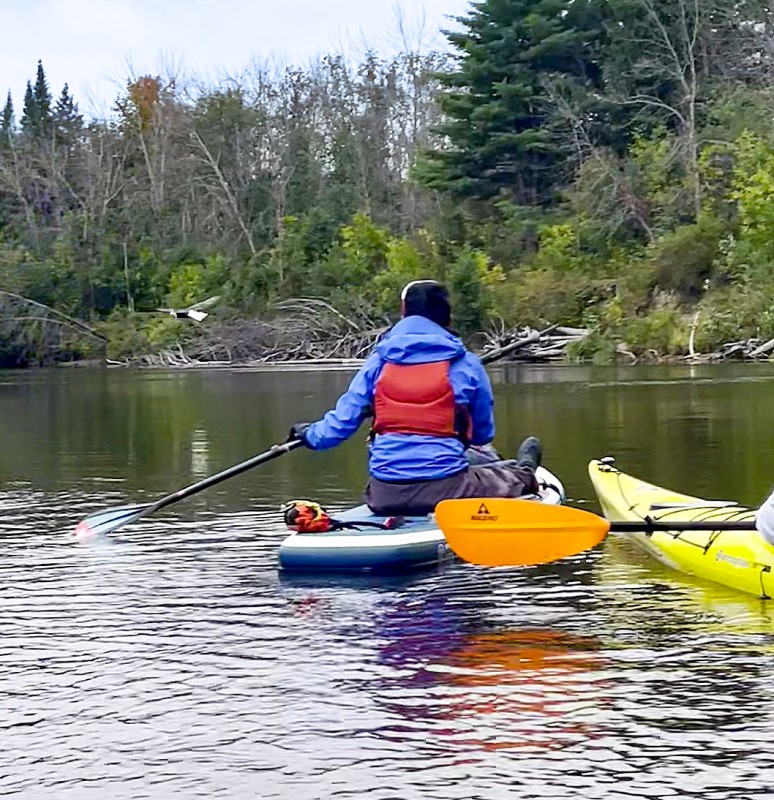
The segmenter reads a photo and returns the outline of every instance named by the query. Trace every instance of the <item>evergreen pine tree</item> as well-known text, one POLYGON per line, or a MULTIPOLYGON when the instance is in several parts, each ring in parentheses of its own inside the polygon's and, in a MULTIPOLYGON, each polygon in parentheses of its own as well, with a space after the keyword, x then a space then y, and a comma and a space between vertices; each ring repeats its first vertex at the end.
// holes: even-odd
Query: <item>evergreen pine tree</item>
POLYGON ((48 87, 41 59, 37 65, 37 74, 34 89, 34 95, 38 111, 41 132, 48 127, 51 120, 51 110, 52 98, 48 87))
POLYGON ((31 83, 28 81, 26 87, 21 124, 22 131, 27 134, 33 135, 39 130, 39 114, 31 83))
POLYGON ((66 82, 54 108, 52 118, 57 139, 64 144, 71 145, 83 126, 82 117, 79 113, 78 106, 74 101, 69 91, 69 87, 66 82))
POLYGON ((37 75, 34 86, 28 81, 25 93, 23 113, 21 121, 21 128, 25 133, 38 138, 42 138, 49 135, 51 128, 51 97, 43 68, 42 61, 38 60, 37 75))
POLYGON ((13 133, 14 117, 12 97, 9 90, 4 108, 0 117, 0 145, 4 145, 9 142, 13 133))
POLYGON ((594 50, 604 41, 598 0, 479 0, 466 17, 457 18, 464 30, 445 34, 460 55, 457 70, 438 76, 444 89, 440 97, 440 105, 448 120, 436 131, 446 139, 450 147, 429 152, 417 168, 417 175, 426 185, 481 200, 503 196, 521 205, 540 205, 554 198, 564 159, 557 149, 549 128, 552 112, 545 87, 545 79, 563 82, 570 90, 579 86, 592 86, 602 81, 594 50))

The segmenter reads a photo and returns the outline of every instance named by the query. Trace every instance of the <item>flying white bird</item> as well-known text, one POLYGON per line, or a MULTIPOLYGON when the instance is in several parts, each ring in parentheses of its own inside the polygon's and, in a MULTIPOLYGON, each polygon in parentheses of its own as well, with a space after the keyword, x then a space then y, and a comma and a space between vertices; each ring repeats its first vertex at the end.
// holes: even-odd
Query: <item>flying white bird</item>
POLYGON ((213 296, 204 300, 194 304, 185 309, 162 308, 150 309, 138 309, 138 311, 146 313, 159 312, 170 314, 173 318, 180 319, 191 319, 200 323, 209 315, 204 309, 213 307, 219 300, 221 296, 213 296))

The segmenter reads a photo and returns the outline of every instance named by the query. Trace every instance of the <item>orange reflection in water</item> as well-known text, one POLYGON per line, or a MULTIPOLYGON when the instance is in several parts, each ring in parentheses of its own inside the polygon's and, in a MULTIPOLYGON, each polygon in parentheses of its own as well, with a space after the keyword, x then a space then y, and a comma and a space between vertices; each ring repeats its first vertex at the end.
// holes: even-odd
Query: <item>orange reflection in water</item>
POLYGON ((605 660, 595 639, 553 630, 526 630, 475 634, 468 637, 441 661, 428 667, 438 682, 449 688, 445 699, 443 718, 468 723, 463 730, 446 731, 457 745, 473 746, 488 751, 521 748, 551 749, 565 746, 572 741, 600 737, 601 714, 610 701, 606 695, 605 660))

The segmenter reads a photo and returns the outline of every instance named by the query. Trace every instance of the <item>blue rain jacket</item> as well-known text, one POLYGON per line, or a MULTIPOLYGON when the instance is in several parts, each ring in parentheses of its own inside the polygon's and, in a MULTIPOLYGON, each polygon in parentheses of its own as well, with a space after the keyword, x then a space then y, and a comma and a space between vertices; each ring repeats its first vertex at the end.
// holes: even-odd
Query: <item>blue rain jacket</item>
MULTIPOLYGON (((366 417, 373 413, 375 386, 385 362, 410 365, 450 360, 449 376, 457 405, 466 405, 471 415, 473 431, 471 445, 490 444, 495 434, 493 396, 490 381, 478 357, 467 351, 458 337, 422 316, 409 316, 400 321, 385 335, 332 410, 307 430, 305 437, 311 449, 322 450, 334 447, 354 434, 366 417)), ((458 438, 407 434, 384 434, 376 436, 370 448, 369 471, 373 477, 387 481, 417 481, 447 477, 467 468, 463 444, 458 438)))

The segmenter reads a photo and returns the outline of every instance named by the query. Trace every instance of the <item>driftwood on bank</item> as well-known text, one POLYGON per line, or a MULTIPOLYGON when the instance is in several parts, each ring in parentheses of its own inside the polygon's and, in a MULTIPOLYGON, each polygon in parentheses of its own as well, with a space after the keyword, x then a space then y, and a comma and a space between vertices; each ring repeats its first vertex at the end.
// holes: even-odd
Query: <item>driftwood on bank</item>
MULTIPOLYGON (((345 314, 324 300, 317 298, 295 298, 275 304, 272 316, 264 319, 220 321, 210 319, 183 342, 158 353, 143 356, 132 362, 150 366, 177 367, 212 367, 278 365, 303 368, 308 367, 359 366, 390 326, 389 320, 372 317, 365 309, 345 314)), ((500 362, 550 363, 568 360, 568 348, 579 344, 591 334, 588 329, 553 324, 539 330, 528 327, 507 328, 503 325, 480 335, 478 352, 485 364, 500 362)), ((707 354, 696 353, 665 359, 700 363, 734 360, 768 359, 774 351, 774 338, 768 341, 752 338, 725 344, 715 352, 707 354)), ((632 363, 644 362, 653 363, 665 360, 656 350, 634 353, 624 341, 615 345, 616 358, 632 363)))
MULTIPOLYGON (((366 310, 344 313, 320 298, 296 298, 276 304, 270 318, 247 320, 210 320, 195 330, 189 329, 190 336, 161 352, 145 355, 130 362, 141 365, 180 368, 246 366, 281 366, 291 368, 358 367, 390 326, 389 320, 374 318, 366 310)), ((509 362, 548 363, 568 361, 568 348, 582 343, 591 333, 588 329, 553 324, 539 330, 528 327, 507 328, 503 325, 480 335, 478 352, 484 364, 509 362)), ((774 352, 774 340, 749 339, 725 344, 715 352, 707 354, 695 353, 666 359, 698 364, 722 361, 766 359, 774 352)), ((634 353, 624 341, 615 345, 615 357, 629 363, 656 363, 666 360, 656 350, 634 353)), ((125 362, 107 362, 112 365, 125 362)))
POLYGON ((295 298, 278 303, 273 307, 271 316, 267 319, 239 320, 213 322, 196 330, 185 343, 139 359, 139 363, 150 366, 193 367, 202 366, 211 367, 236 365, 255 366, 265 364, 296 364, 315 365, 360 363, 369 353, 380 337, 389 327, 388 321, 377 319, 363 312, 346 315, 319 298, 295 298))
POLYGON ((748 357, 753 359, 760 358, 767 355, 774 350, 774 339, 771 339, 763 344, 756 347, 753 351, 749 353, 748 357))
POLYGON ((724 343, 718 350, 706 354, 691 353, 681 359, 690 363, 711 363, 735 360, 741 361, 746 360, 768 360, 774 350, 774 339, 763 341, 757 338, 724 343))
MULTIPOLYGON (((315 298, 297 298, 276 304, 272 319, 223 321, 201 327, 186 341, 157 353, 144 355, 132 362, 148 366, 188 368, 198 367, 282 365, 287 366, 357 366, 368 356, 380 338, 389 328, 389 321, 375 318, 364 312, 345 315, 325 301, 315 298)), ((502 329, 483 334, 484 346, 480 353, 485 364, 500 361, 547 362, 564 360, 568 344, 582 340, 588 334, 585 329, 553 325, 538 331, 530 328, 502 329)), ((117 366, 122 362, 108 362, 117 366)))
POLYGON ((528 328, 521 329, 501 330, 486 334, 487 345, 480 354, 483 362, 487 364, 504 359, 511 361, 538 362, 545 362, 565 360, 567 346, 581 341, 588 333, 587 329, 574 328, 557 325, 552 325, 539 331, 528 328))

